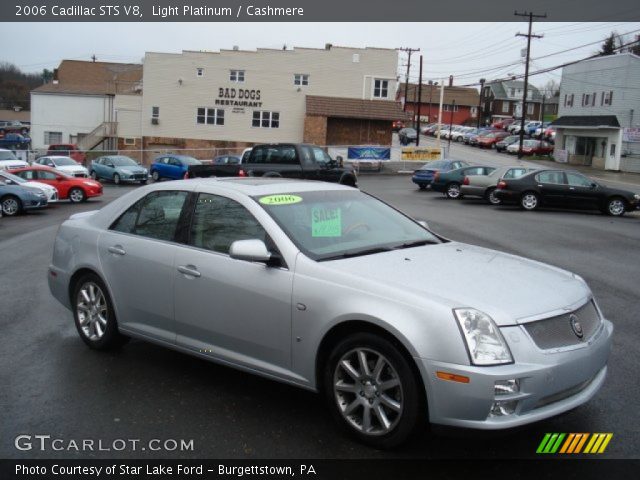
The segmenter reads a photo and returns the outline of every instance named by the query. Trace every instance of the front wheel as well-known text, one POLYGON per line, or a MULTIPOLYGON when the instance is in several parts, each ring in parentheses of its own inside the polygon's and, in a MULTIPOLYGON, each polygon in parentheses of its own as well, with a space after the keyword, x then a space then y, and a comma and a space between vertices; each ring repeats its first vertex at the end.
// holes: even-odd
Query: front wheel
POLYGON ((539 197, 536 193, 532 192, 525 192, 521 198, 520 204, 523 209, 528 211, 532 211, 538 208, 540 202, 539 197))
POLYGON ((97 181, 98 177, 96 172, 95 171, 91 171, 90 176, 94 181, 97 181))
POLYGON ((461 196, 460 184, 453 182, 447 185, 446 193, 446 197, 450 199, 456 199, 461 198, 462 194, 461 196))
POLYGON ((152 178, 154 182, 156 182, 160 180, 160 177, 158 172, 157 171, 153 171, 152 174, 152 178))
POLYGON ((3 197, 0 203, 3 215, 8 216, 15 216, 19 214, 22 210, 22 206, 21 202, 19 198, 12 195, 8 195, 3 197))
POLYGON ((403 443, 422 425, 426 411, 426 406, 422 392, 422 385, 405 357, 393 343, 375 334, 363 332, 351 335, 344 339, 334 347, 324 368, 323 381, 323 391, 333 416, 347 431, 364 443, 380 448, 392 448, 403 443))
POLYGON ((608 200, 606 209, 606 213, 611 216, 620 216, 624 215, 625 211, 625 206, 626 208, 625 201, 619 197, 615 197, 608 200))
POLYGON ((500 199, 496 196, 496 188, 490 188, 485 194, 485 199, 489 204, 494 205, 499 205, 502 203, 500 199))
POLYGON ((143 179, 145 180, 141 180, 140 183, 142 185, 146 185, 148 181, 147 179, 143 179))
POLYGON ((76 327, 81 338, 90 348, 101 350, 108 349, 122 344, 127 339, 118 332, 117 322, 110 297, 104 284, 97 275, 91 273, 83 276, 76 284, 73 294, 74 316, 76 327))
POLYGON ((113 180, 114 184, 119 185, 121 182, 121 178, 119 174, 117 173, 116 172, 113 176, 113 180))
POLYGON ((69 198, 70 202, 75 203, 80 203, 86 200, 86 195, 84 191, 80 188, 74 187, 76 188, 72 188, 69 192, 69 198))

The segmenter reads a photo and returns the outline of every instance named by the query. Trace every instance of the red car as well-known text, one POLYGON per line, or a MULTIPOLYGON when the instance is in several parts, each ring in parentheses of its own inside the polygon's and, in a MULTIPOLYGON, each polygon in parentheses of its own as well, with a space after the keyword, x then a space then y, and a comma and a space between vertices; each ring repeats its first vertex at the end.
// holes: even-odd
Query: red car
POLYGON ((505 129, 515 121, 515 119, 511 118, 505 118, 494 122, 491 126, 494 128, 499 129, 505 129))
POLYGON ((523 154, 528 155, 549 155, 553 153, 554 147, 549 143, 545 141, 533 140, 525 140, 523 143, 523 154))
POLYGON ((403 128, 405 128, 405 125, 403 121, 397 120, 392 122, 392 130, 395 132, 397 132, 403 128))
POLYGON ((493 131, 477 138, 477 146, 483 148, 496 148, 496 143, 511 135, 507 132, 503 131, 493 131))
POLYGON ((85 166, 86 160, 86 154, 78 148, 77 144, 50 144, 46 156, 66 156, 70 157, 81 165, 85 166))
POLYGON ((21 177, 27 180, 42 182, 55 187, 58 191, 59 199, 67 199, 73 203, 77 203, 85 201, 89 198, 101 196, 103 193, 103 188, 101 184, 95 180, 84 178, 72 177, 52 168, 44 166, 31 166, 12 170, 12 173, 21 177))

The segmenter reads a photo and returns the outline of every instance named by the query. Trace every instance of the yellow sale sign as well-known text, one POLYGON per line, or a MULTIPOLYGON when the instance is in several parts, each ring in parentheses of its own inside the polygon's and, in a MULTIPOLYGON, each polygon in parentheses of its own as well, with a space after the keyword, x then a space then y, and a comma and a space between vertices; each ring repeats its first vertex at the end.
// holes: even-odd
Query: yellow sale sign
POLYGON ((401 153, 401 159, 405 161, 425 161, 440 160, 441 158, 442 152, 441 148, 435 147, 403 147, 401 153))

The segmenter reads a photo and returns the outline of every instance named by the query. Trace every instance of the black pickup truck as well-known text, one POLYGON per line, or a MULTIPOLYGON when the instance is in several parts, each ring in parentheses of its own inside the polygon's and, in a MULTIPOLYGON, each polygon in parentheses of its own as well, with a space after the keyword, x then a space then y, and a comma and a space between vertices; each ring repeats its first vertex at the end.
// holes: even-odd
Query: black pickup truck
POLYGON ((228 165, 190 165, 187 174, 189 178, 216 177, 228 177, 232 176, 249 177, 277 177, 324 181, 337 183, 357 187, 357 176, 352 168, 343 166, 341 156, 334 160, 320 147, 307 144, 283 144, 268 144, 256 145, 240 164, 228 165))

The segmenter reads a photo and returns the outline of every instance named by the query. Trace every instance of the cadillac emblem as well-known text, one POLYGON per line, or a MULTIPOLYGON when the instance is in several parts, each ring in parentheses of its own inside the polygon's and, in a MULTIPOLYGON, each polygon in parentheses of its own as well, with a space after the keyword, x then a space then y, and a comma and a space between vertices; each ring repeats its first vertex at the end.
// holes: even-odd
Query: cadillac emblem
POLYGON ((583 329, 581 324, 580 323, 578 318, 575 314, 571 314, 569 317, 570 325, 575 335, 580 339, 582 339, 584 335, 583 329))

